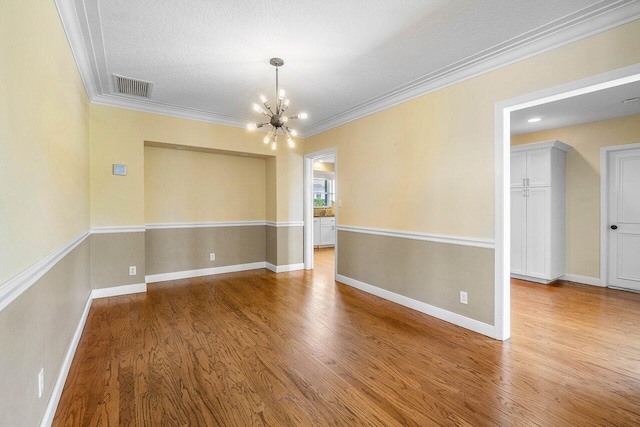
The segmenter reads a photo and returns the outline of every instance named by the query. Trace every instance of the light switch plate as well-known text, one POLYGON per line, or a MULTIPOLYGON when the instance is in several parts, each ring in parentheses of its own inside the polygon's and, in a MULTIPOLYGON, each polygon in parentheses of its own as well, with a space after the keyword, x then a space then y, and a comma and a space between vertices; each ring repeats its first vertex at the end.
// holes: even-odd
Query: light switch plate
POLYGON ((113 175, 127 176, 126 175, 126 165, 120 164, 113 164, 113 175))

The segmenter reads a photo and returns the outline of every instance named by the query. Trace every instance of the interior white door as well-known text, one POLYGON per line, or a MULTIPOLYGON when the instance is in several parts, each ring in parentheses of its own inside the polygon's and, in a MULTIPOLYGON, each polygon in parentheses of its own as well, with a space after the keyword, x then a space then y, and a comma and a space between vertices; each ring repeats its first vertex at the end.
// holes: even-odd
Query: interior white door
POLYGON ((535 187, 526 189, 527 220, 526 229, 526 263, 527 275, 543 278, 549 276, 550 260, 550 246, 549 242, 550 238, 550 187, 535 187))
POLYGON ((517 274, 526 274, 526 196, 526 188, 511 188, 511 204, 510 208, 511 212, 511 272, 517 274))
POLYGON ((640 291, 640 149, 633 149, 611 153, 608 160, 609 174, 608 178, 609 200, 608 207, 609 231, 608 240, 609 244, 608 255, 608 285, 640 291))

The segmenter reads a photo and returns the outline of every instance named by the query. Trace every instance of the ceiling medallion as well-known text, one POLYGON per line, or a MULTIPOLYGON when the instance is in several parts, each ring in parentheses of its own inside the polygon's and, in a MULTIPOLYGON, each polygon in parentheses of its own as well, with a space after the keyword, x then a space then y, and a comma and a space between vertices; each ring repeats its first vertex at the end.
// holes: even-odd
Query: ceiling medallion
POLYGON ((295 145, 292 136, 296 136, 297 132, 286 124, 291 120, 302 119, 307 119, 307 113, 302 113, 295 115, 287 116, 285 113, 289 106, 290 100, 285 98, 285 91, 279 89, 278 74, 278 68, 284 64, 283 60, 279 58, 272 58, 269 63, 274 66, 276 73, 276 93, 275 112, 272 108, 265 96, 261 94, 260 98, 264 108, 257 104, 253 104, 253 109, 267 117, 269 121, 255 123, 251 123, 246 127, 250 130, 255 130, 264 126, 271 126, 267 135, 263 138, 263 142, 267 144, 271 143, 271 148, 276 151, 277 145, 278 130, 280 130, 285 137, 289 146, 294 147, 295 145))

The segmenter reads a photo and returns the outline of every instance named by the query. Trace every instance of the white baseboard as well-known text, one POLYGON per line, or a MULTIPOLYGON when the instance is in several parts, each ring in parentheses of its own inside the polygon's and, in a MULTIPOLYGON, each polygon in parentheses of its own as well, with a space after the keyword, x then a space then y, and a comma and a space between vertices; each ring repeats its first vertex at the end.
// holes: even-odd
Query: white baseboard
POLYGON ((92 301, 92 296, 90 294, 79 322, 59 372, 58 376, 41 422, 41 427, 48 427, 52 424, 63 389, 79 342, 88 316, 92 301))
POLYGON ((51 395, 41 422, 41 427, 47 427, 51 426, 69 371, 89 313, 93 299, 121 295, 143 292, 146 292, 147 288, 146 283, 136 284, 112 287, 92 290, 87 300, 84 310, 70 344, 51 395))
POLYGON ((136 293, 142 293, 147 291, 147 287, 146 283, 137 284, 125 285, 108 288, 94 289, 91 293, 91 298, 94 299, 108 297, 131 294, 136 293))
POLYGON ((600 279, 591 277, 577 275, 571 274, 566 274, 559 279, 578 283, 601 287, 607 287, 602 285, 600 279))
POLYGON ((209 268, 203 269, 164 273, 145 276, 145 281, 148 283, 165 281, 183 279, 219 274, 266 268, 266 262, 256 262, 252 263, 233 265, 209 268))
POLYGON ((304 263, 293 264, 285 265, 281 265, 277 266, 270 263, 266 263, 266 268, 276 273, 295 271, 304 269, 304 263))
POLYGON ((547 285, 561 278, 558 278, 550 280, 525 275, 510 273, 510 277, 513 278, 526 281, 538 283, 547 285))
POLYGON ((423 313, 487 336, 497 339, 496 328, 493 326, 441 308, 380 288, 348 277, 337 274, 335 280, 361 290, 423 313))

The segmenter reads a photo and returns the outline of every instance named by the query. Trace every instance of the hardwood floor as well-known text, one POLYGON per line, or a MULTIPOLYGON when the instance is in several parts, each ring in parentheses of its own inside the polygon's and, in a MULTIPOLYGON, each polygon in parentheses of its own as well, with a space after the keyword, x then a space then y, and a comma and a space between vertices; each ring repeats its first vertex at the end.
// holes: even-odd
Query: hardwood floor
POLYGON ((262 270, 151 284, 148 293, 95 300, 62 395, 53 425, 106 426, 125 425, 174 426, 326 425, 554 425, 640 425, 640 295, 565 282, 549 286, 514 280, 512 286, 512 340, 501 343, 333 281, 332 248, 316 251, 316 270, 276 274, 262 270))

